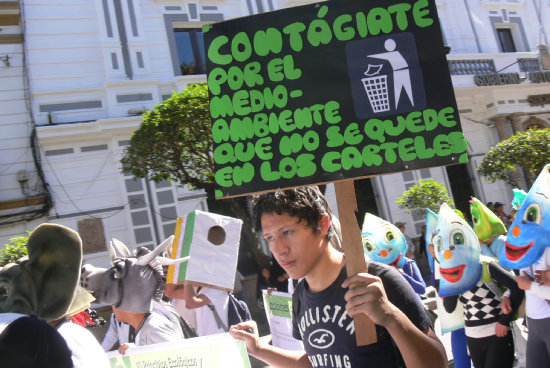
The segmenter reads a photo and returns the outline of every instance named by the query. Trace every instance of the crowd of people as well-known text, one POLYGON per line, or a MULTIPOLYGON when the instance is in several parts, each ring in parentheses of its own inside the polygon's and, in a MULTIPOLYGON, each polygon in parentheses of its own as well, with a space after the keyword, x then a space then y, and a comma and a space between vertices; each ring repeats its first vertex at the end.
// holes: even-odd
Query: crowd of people
MULTIPOLYGON (((405 234, 405 223, 395 223, 405 242, 403 258, 387 264, 373 260, 365 253, 368 272, 348 276, 346 270, 346 258, 334 241, 339 225, 326 200, 317 187, 311 186, 253 196, 254 228, 269 245, 273 258, 258 271, 257 299, 261 300, 262 289, 293 290, 292 336, 303 342, 304 352, 286 351, 260 340, 256 322, 251 320, 232 325, 228 318, 230 296, 227 291, 209 287, 167 284, 164 276, 166 268, 161 259, 167 248, 163 244, 153 251, 141 248, 132 253, 126 249, 121 256, 111 259, 113 266, 109 271, 85 265, 80 276, 82 287, 90 291, 97 302, 112 306, 109 328, 100 345, 83 327, 72 325, 69 313, 49 322, 63 336, 72 355, 74 367, 109 367, 106 357, 96 352, 116 349, 122 355, 131 347, 227 332, 236 339, 244 341, 249 354, 273 367, 354 367, 369 366, 392 367, 447 367, 446 351, 434 331, 433 319, 428 315, 420 297, 426 290, 425 275, 420 271, 428 262, 428 254, 443 266, 443 258, 451 256, 442 250, 440 244, 433 244, 434 237, 423 225, 421 237, 416 244, 405 234), (376 324, 376 343, 357 347, 353 318, 363 314, 376 324), (104 272, 117 275, 114 280, 105 281, 104 272)), ((465 330, 469 353, 476 368, 493 367, 512 367, 514 360, 514 342, 509 326, 517 313, 525 292, 527 299, 526 314, 529 330, 527 353, 528 368, 547 367, 549 363, 550 339, 546 329, 550 326, 550 253, 545 251, 543 256, 531 266, 514 274, 494 262, 483 264, 483 275, 466 291, 444 297, 444 308, 453 311, 460 302, 464 308, 465 330)), ((497 202, 492 210, 508 229, 514 219, 504 213, 502 204, 497 202)), ((236 295, 248 302, 242 286, 243 277, 237 270, 234 289, 236 295)), ((440 284, 432 276, 432 284, 439 290, 440 284)), ((490 248, 494 238, 484 242, 490 248)))

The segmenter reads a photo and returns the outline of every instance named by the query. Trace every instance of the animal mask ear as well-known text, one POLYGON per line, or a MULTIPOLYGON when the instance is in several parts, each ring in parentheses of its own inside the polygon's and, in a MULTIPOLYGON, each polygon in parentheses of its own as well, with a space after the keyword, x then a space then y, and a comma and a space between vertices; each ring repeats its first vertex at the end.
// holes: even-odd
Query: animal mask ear
POLYGON ((113 262, 114 258, 119 257, 128 257, 132 254, 131 253, 124 243, 114 238, 110 241, 109 252, 110 264, 113 265, 113 262))
POLYGON ((7 289, 7 295, 2 295, 0 299, 0 311, 32 314, 43 320, 55 320, 65 315, 71 303, 79 279, 82 256, 82 249, 81 240, 77 232, 60 225, 52 224, 42 224, 31 233, 27 245, 29 257, 18 264, 5 267, 0 273, 0 280, 7 289))

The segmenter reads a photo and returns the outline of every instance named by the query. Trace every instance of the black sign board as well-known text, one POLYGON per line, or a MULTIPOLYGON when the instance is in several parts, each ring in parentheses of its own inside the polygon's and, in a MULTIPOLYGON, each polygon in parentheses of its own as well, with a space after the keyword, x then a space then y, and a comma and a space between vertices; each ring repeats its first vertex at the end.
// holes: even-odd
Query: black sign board
POLYGON ((332 0, 319 3, 220 22, 204 28, 216 172, 217 196, 222 197, 356 178, 463 162, 467 162, 467 144, 462 133, 434 0, 401 1, 397 0, 332 0))

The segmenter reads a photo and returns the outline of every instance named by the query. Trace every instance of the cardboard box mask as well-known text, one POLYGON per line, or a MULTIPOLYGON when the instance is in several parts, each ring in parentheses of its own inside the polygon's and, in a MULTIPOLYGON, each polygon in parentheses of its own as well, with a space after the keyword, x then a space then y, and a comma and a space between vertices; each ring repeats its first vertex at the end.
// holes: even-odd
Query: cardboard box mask
POLYGON ((183 264, 168 267, 167 283, 172 284, 188 283, 213 287, 226 290, 232 290, 233 288, 238 256, 242 220, 226 216, 196 210, 178 219, 171 254, 171 258, 190 256, 189 261, 183 264))

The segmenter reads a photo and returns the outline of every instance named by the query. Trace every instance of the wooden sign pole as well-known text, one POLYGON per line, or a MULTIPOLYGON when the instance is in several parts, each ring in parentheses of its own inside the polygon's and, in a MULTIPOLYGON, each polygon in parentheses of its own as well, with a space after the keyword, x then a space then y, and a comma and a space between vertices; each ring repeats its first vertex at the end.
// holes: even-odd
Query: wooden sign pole
MULTIPOLYGON (((367 272, 367 270, 362 243, 361 234, 355 214, 357 210, 356 198, 353 180, 334 181, 338 209, 339 219, 341 224, 342 240, 346 263, 346 268, 348 276, 354 275, 361 272, 367 272)), ((357 345, 362 346, 371 344, 377 342, 377 338, 375 325, 365 314, 361 314, 354 317, 354 322, 357 345)), ((354 284, 350 286, 353 288, 354 284)))

